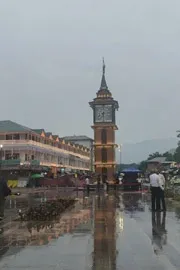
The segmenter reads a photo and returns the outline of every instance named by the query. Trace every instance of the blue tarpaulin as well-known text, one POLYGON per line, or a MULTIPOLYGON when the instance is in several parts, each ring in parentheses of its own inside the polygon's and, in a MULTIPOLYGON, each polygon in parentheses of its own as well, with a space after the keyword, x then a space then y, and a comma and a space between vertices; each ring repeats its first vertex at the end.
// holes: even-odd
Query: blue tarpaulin
POLYGON ((140 173, 141 171, 135 168, 128 168, 126 169, 125 169, 121 172, 124 173, 140 173))

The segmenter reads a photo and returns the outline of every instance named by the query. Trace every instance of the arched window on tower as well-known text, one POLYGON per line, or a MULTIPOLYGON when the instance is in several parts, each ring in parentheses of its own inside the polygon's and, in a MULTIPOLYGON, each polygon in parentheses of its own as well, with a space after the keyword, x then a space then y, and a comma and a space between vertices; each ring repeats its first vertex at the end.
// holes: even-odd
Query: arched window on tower
POLYGON ((107 142, 107 130, 106 129, 102 129, 101 134, 101 140, 102 144, 106 144, 107 142))
POLYGON ((107 162, 107 149, 106 148, 102 148, 101 152, 102 150, 102 162, 105 163, 107 162))

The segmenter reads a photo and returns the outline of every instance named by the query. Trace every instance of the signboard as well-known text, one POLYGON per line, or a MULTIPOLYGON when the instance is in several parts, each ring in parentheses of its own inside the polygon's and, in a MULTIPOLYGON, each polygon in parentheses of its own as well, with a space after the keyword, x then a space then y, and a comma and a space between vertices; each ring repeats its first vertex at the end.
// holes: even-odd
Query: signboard
POLYGON ((20 165, 20 161, 21 160, 17 159, 18 160, 14 159, 15 160, 11 159, 9 160, 1 160, 0 163, 2 166, 11 166, 20 165))
POLYGON ((31 163, 31 165, 39 166, 40 165, 40 161, 38 160, 32 160, 31 163))

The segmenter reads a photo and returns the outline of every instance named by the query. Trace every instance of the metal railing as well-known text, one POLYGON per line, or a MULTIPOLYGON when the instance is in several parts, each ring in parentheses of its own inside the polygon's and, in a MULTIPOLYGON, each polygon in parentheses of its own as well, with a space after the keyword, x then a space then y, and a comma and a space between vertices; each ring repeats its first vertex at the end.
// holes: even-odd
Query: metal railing
POLYGON ((45 150, 49 150, 49 151, 63 154, 72 155, 76 157, 78 157, 82 159, 90 160, 90 155, 88 156, 76 153, 60 148, 53 146, 52 146, 38 142, 30 140, 14 140, 8 141, 10 140, 1 140, 0 142, 3 146, 4 147, 11 148, 9 149, 16 147, 25 147, 29 146, 31 147, 36 146, 40 148, 45 150))

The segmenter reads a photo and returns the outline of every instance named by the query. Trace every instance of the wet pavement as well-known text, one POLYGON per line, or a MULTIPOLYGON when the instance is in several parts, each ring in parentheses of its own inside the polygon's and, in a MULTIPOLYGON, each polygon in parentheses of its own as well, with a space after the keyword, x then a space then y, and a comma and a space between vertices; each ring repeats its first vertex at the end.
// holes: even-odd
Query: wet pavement
MULTIPOLYGON (((118 194, 112 193, 107 196, 103 194, 99 196, 92 195, 88 198, 81 197, 73 209, 70 210, 54 221, 44 222, 24 222, 14 221, 13 217, 7 216, 5 220, 1 224, 2 233, 0 237, 0 269, 19 270, 25 269, 42 270, 50 269, 73 270, 150 270, 163 270, 180 269, 180 205, 169 203, 167 214, 161 213, 152 214, 149 210, 150 201, 147 195, 143 194, 118 194)), ((7 210, 13 213, 13 209, 21 206, 18 201, 14 207, 12 201, 7 210)), ((41 196, 34 198, 35 201, 42 200, 41 196)))

